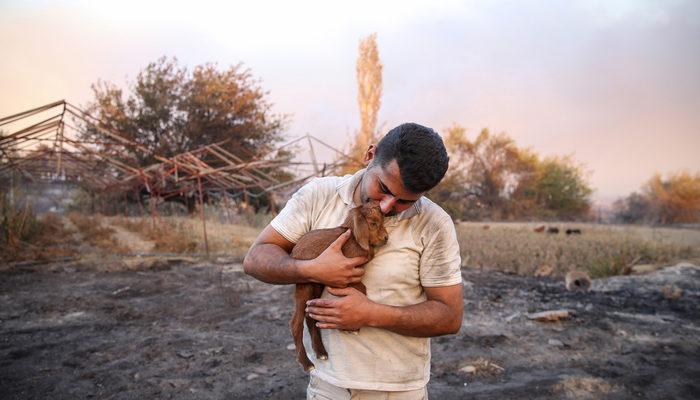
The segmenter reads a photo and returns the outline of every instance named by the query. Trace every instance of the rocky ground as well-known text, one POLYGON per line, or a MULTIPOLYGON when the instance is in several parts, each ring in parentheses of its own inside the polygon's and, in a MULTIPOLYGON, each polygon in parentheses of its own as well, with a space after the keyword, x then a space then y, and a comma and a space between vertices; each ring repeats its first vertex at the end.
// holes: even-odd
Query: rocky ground
MULTIPOLYGON (((291 314, 292 287, 266 285, 246 277, 238 263, 171 260, 94 261, 5 268, 0 273, 0 399, 133 399, 156 398, 197 399, 304 399, 307 378, 295 361, 286 322, 291 314)), ((429 390, 431 399, 514 399, 587 398, 700 399, 700 268, 683 264, 646 275, 609 278, 595 281, 591 292, 570 293, 559 280, 508 275, 490 271, 464 270, 464 324, 459 334, 432 339, 432 376, 429 390), (566 309, 571 317, 553 322, 542 322, 528 318, 533 312, 566 309)))

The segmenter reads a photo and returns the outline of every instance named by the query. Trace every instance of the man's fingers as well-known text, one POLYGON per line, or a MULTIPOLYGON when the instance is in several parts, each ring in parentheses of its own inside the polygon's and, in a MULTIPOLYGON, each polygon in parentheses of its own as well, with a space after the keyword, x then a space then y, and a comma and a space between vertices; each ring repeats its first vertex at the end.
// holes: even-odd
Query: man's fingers
POLYGON ((356 266, 362 265, 368 262, 368 257, 362 256, 358 257, 350 258, 349 261, 351 265, 356 266))
POLYGON ((354 278, 360 277, 360 278, 364 275, 365 271, 364 268, 356 268, 358 267, 354 268, 351 274, 351 277, 354 278))
POLYGON ((339 321, 338 317, 325 315, 317 314, 311 314, 310 312, 309 317, 319 322, 326 323, 338 323, 339 321))
POLYGON ((351 235, 351 229, 348 229, 347 231, 342 234, 332 243, 331 247, 334 247, 340 250, 345 243, 350 237, 351 235))
POLYGON ((314 307, 309 306, 305 310, 307 314, 312 315, 336 316, 340 315, 337 309, 333 308, 314 307))
POLYGON ((341 288, 327 287, 328 292, 333 295, 338 296, 346 296, 353 293, 352 292, 353 290, 357 290, 350 287, 341 288))
POLYGON ((313 299, 308 301, 307 301, 306 305, 310 307, 333 307, 336 300, 334 299, 313 299))
POLYGON ((317 324, 316 322, 316 326, 321 329, 340 329, 340 327, 338 324, 328 323, 322 323, 318 322, 317 324))

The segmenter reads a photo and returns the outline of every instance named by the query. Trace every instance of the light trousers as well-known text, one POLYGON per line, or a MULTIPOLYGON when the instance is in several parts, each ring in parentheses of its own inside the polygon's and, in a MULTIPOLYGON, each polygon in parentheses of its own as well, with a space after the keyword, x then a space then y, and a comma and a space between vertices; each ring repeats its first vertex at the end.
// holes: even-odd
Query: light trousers
POLYGON ((322 380, 311 374, 309 384, 307 390, 307 400, 428 400, 427 386, 416 390, 402 391, 378 391, 370 390, 348 389, 335 386, 327 382, 322 380))

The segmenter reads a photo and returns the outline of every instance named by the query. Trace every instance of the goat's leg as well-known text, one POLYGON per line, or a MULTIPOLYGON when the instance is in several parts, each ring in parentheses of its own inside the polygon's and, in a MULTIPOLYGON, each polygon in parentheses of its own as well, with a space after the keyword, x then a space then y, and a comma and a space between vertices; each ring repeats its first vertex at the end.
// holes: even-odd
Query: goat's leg
MULTIPOLYGON (((313 349, 317 358, 321 360, 327 360, 328 356, 327 352, 323 344, 320 332, 320 329, 316 325, 316 321, 307 315, 306 318, 307 327, 309 331, 311 339, 313 349)), ((313 287, 312 292, 312 298, 317 298, 321 297, 324 286, 319 284, 312 284, 313 287)))
POLYGON ((295 302, 295 308, 293 316, 289 324, 294 341, 296 351, 297 359, 304 369, 307 372, 314 368, 313 364, 309 359, 306 353, 303 342, 303 327, 305 315, 306 302, 312 298, 313 290, 313 286, 310 284, 296 284, 294 296, 295 302))

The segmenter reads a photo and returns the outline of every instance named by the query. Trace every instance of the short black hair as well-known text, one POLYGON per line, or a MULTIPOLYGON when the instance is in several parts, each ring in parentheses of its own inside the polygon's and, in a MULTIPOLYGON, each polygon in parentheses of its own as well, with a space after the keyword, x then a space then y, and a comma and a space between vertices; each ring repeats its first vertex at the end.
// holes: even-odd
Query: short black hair
POLYGON ((390 130, 380 141, 377 146, 374 161, 384 167, 392 160, 396 159, 403 183, 407 190, 416 193, 428 191, 439 183, 447 171, 449 159, 442 139, 434 130, 416 123, 405 123, 390 130))

